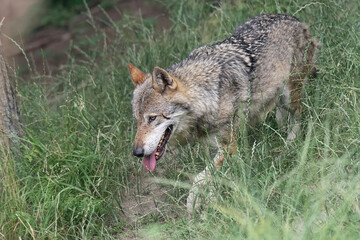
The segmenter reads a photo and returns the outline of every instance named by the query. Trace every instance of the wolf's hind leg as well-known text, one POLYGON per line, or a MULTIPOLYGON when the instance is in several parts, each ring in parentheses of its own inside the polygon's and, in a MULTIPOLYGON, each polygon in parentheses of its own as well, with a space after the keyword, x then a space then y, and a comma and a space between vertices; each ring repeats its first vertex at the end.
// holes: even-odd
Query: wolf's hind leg
POLYGON ((277 107, 276 110, 276 119, 278 127, 281 128, 287 126, 287 132, 288 134, 286 139, 288 143, 289 142, 293 141, 296 137, 300 129, 300 115, 298 114, 294 111, 290 111, 286 109, 283 107, 277 107))
POLYGON ((287 140, 289 142, 294 140, 301 127, 300 121, 302 108, 301 105, 301 100, 303 92, 303 86, 306 80, 306 76, 314 77, 316 70, 314 66, 314 62, 316 53, 317 52, 316 48, 322 45, 314 39, 312 39, 308 31, 307 27, 304 27, 297 36, 297 41, 298 45, 294 52, 294 57, 292 65, 292 73, 286 86, 290 94, 290 102, 289 109, 290 115, 287 140))
MULTIPOLYGON (((279 128, 281 128, 286 126, 288 134, 287 137, 287 142, 291 142, 295 139, 297 134, 300 129, 300 115, 301 107, 299 101, 299 97, 295 98, 296 101, 292 101, 294 98, 291 97, 295 95, 290 91, 301 91, 301 89, 290 89, 290 85, 286 85, 284 89, 282 95, 277 103, 276 112, 276 121, 279 128)), ((296 93, 299 94, 301 93, 296 93)))
POLYGON ((289 110, 290 106, 290 94, 289 90, 286 85, 276 105, 276 121, 279 128, 280 128, 284 127, 288 125, 289 118, 291 113, 290 112, 289 110))
POLYGON ((291 114, 289 122, 288 131, 287 142, 292 142, 296 137, 299 131, 301 126, 300 121, 300 114, 297 114, 297 112, 293 113, 295 114, 291 114))

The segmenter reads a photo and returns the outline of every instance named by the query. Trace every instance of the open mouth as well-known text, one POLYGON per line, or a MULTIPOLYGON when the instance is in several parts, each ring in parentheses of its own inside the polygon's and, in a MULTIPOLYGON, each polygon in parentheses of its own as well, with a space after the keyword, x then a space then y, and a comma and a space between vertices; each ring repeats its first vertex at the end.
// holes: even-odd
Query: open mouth
POLYGON ((171 126, 167 127, 162 136, 156 148, 152 154, 143 158, 143 165, 145 169, 149 171, 153 171, 155 169, 156 161, 160 159, 163 155, 165 153, 166 145, 166 144, 170 137, 173 129, 173 125, 169 125, 171 126))
POLYGON ((161 158, 165 151, 167 141, 169 140, 172 130, 173 126, 171 124, 165 131, 162 136, 156 149, 155 158, 157 160, 159 160, 161 158))

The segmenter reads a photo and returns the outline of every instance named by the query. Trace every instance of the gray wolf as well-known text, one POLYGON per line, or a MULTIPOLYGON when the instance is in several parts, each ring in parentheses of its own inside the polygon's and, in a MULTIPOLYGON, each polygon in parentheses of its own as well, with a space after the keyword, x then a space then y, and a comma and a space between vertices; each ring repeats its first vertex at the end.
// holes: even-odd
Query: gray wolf
MULTIPOLYGON (((318 43, 310 34, 307 26, 291 15, 270 14, 257 16, 238 26, 230 37, 221 42, 212 45, 199 47, 191 52, 188 57, 166 69, 155 66, 151 74, 146 74, 131 64, 128 65, 131 77, 135 86, 132 102, 133 114, 137 123, 137 132, 135 138, 133 154, 138 157, 143 157, 143 167, 150 171, 154 170, 157 162, 164 154, 167 143, 176 142, 182 144, 203 139, 210 139, 211 144, 217 151, 214 161, 214 166, 220 167, 224 160, 224 150, 232 153, 236 151, 236 128, 241 124, 253 126, 264 119, 269 112, 276 108, 276 120, 281 127, 287 121, 289 124, 287 141, 293 140, 300 128, 301 98, 303 85, 307 76, 315 73, 314 62, 318 43)), ((197 184, 202 181, 205 175, 209 175, 206 169, 196 179, 188 199, 188 209, 197 208, 198 204, 193 200, 197 184)))

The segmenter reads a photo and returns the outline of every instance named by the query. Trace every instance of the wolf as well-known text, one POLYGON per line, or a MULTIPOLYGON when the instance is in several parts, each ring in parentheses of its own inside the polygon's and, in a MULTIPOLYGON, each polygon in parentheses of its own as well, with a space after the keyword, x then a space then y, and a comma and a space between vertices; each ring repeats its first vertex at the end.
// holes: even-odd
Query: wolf
MULTIPOLYGON (((287 140, 292 142, 300 128, 300 122, 302 89, 307 77, 314 75, 316 71, 314 64, 319 43, 316 39, 311 37, 307 25, 301 22, 293 16, 284 14, 268 14, 254 17, 239 25, 230 37, 216 44, 202 46, 192 51, 188 57, 166 69, 156 66, 151 73, 146 74, 132 64, 128 64, 129 71, 135 87, 133 93, 132 103, 133 115, 137 123, 137 131, 134 142, 133 154, 138 157, 143 157, 143 167, 149 171, 154 171, 157 162, 164 155, 167 143, 183 144, 204 139, 210 139, 210 144, 217 152, 214 158, 214 167, 222 166, 225 156, 225 151, 232 153, 237 152, 236 137, 237 126, 244 125, 254 127, 256 123, 263 121, 268 113, 276 108, 276 121, 281 128, 288 121, 288 131, 287 140)), ((187 209, 191 211, 198 208, 199 204, 194 200, 200 184, 208 174, 210 170, 206 169, 196 177, 188 198, 187 209)))

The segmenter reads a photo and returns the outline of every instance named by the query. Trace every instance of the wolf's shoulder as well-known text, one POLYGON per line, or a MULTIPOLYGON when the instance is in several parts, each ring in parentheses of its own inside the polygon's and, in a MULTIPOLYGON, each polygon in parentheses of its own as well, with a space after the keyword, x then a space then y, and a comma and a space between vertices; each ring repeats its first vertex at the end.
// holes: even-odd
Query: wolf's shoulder
POLYGON ((252 35, 264 33, 269 30, 273 25, 280 24, 298 23, 300 22, 297 18, 291 15, 285 14, 263 14, 254 17, 247 20, 243 23, 237 26, 232 36, 238 36, 242 35, 244 36, 248 35, 252 35))

